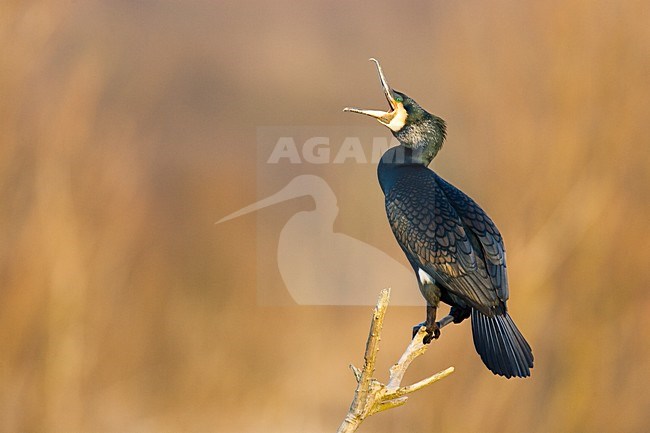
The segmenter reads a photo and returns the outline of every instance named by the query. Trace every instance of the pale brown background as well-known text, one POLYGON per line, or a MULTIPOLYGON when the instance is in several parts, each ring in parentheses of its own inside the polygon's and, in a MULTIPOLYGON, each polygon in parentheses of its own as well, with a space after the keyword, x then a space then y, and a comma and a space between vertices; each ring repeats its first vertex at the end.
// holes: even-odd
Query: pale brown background
MULTIPOLYGON (((370 120, 340 113, 344 105, 385 106, 369 56, 380 58, 392 83, 449 122, 449 139, 435 167, 477 199, 498 223, 507 240, 513 314, 535 350, 536 365, 531 379, 507 381, 490 375, 474 352, 468 325, 445 329, 442 339, 409 371, 409 382, 453 364, 456 374, 413 396, 407 406, 367 420, 363 432, 642 432, 650 430, 650 237, 648 227, 650 208, 650 17, 648 1, 515 1, 351 2, 311 1, 302 2, 116 1, 2 2, 0 6, 0 432, 332 432, 348 408, 354 385, 347 363, 360 363, 370 312, 362 307, 261 307, 256 303, 255 221, 270 214, 259 213, 216 227, 213 221, 256 200, 256 127, 262 125, 367 125, 370 120)), ((373 170, 364 169, 361 175, 338 181, 341 208, 335 229, 377 246, 403 261, 387 227, 373 170)), ((406 345, 411 325, 424 318, 419 308, 389 309, 378 374, 380 378, 406 345)), ((286 217, 314 206, 306 197, 268 211, 286 217)))

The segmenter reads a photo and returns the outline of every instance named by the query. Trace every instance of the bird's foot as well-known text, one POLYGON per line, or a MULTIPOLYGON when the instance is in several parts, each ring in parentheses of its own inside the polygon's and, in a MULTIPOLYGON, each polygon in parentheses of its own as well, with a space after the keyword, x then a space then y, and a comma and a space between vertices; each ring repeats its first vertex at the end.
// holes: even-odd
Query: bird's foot
POLYGON ((429 344, 433 339, 437 339, 440 337, 441 333, 440 329, 439 322, 435 322, 431 324, 427 324, 426 322, 421 322, 423 323, 418 324, 413 327, 413 331, 412 338, 416 336, 421 327, 425 327, 427 332, 423 339, 423 344, 429 344))
POLYGON ((424 344, 429 344, 432 340, 433 339, 437 339, 439 338, 441 333, 439 324, 438 322, 434 322, 431 326, 427 326, 427 333, 424 338, 423 341, 424 344))
POLYGON ((470 317, 471 313, 471 307, 464 307, 452 306, 449 315, 453 317, 453 323, 458 324, 470 317))

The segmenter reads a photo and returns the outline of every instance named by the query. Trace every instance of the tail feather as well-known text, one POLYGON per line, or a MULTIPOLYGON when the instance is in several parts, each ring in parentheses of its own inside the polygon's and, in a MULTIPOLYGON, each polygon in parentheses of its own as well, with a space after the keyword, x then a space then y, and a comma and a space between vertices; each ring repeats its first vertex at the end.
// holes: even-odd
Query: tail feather
POLYGON ((533 356, 531 348, 515 325, 508 313, 489 317, 472 308, 471 318, 473 338, 475 347, 483 362, 494 374, 501 375, 507 378, 516 377, 530 377, 530 370, 533 366, 533 356))

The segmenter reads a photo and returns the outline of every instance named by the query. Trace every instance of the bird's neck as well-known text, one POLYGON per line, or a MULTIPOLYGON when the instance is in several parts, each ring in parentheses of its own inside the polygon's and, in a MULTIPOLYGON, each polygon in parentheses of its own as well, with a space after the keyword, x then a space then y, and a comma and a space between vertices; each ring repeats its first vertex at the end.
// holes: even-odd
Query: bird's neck
POLYGON ((446 137, 446 125, 443 119, 427 113, 427 117, 406 125, 399 131, 393 134, 405 148, 411 149, 413 156, 410 158, 417 161, 426 166, 428 166, 441 148, 446 137))
POLYGON ((387 150, 382 156, 377 169, 379 182, 383 192, 387 194, 400 176, 405 173, 405 170, 414 169, 427 170, 428 163, 423 160, 421 152, 402 145, 398 145, 387 150))

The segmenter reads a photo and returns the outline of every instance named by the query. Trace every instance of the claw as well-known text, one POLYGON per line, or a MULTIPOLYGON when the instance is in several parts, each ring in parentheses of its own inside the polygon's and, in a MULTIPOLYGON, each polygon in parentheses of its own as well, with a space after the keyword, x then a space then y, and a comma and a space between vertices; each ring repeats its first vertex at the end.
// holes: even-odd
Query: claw
POLYGON ((429 344, 433 339, 437 339, 439 338, 441 334, 440 327, 438 322, 435 322, 431 328, 431 329, 427 328, 427 335, 424 337, 423 342, 425 344, 429 344))
POLYGON ((440 337, 441 333, 440 325, 439 322, 435 322, 434 325, 433 331, 434 335, 434 339, 438 339, 440 337))

